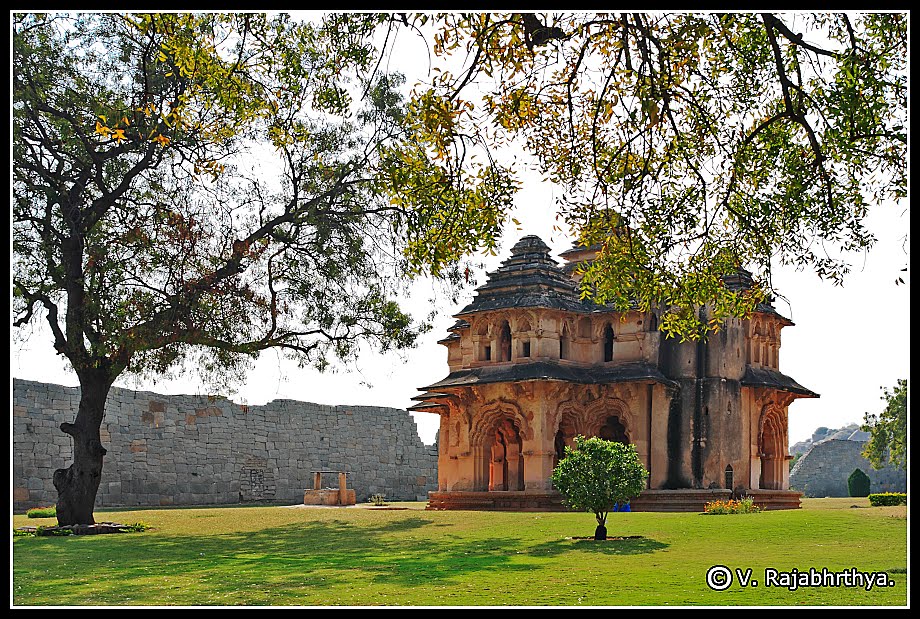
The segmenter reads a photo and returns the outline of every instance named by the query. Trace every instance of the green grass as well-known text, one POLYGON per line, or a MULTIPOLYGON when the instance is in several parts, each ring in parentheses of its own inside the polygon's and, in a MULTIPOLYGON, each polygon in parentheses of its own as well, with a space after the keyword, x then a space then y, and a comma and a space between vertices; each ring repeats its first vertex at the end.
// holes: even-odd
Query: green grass
MULTIPOLYGON (((334 509, 294 509, 274 507, 126 510, 96 513, 97 521, 146 522, 155 528, 143 533, 63 537, 17 537, 13 539, 13 601, 14 605, 698 605, 906 605, 907 527, 905 506, 869 508, 867 499, 806 499, 802 510, 721 516, 637 512, 611 515, 607 524, 609 536, 638 535, 642 538, 599 543, 571 538, 592 535, 595 524, 593 515, 571 513, 427 512, 418 504, 395 504, 416 508, 407 510, 334 509), (887 571, 897 586, 879 588, 801 588, 795 591, 763 586, 712 591, 705 584, 706 569, 715 564, 753 570, 754 580, 763 581, 764 568, 887 571)), ((13 526, 55 523, 16 515, 13 526)))

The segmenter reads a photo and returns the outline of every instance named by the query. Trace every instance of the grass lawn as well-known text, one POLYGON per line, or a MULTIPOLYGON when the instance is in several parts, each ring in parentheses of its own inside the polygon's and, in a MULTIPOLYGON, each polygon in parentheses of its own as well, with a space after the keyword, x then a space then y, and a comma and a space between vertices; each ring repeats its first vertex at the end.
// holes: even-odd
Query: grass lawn
MULTIPOLYGON (((147 532, 93 536, 13 538, 13 605, 522 605, 906 605, 907 530, 906 507, 869 508, 867 499, 804 499, 804 509, 729 516, 656 513, 611 514, 607 524, 609 537, 637 535, 642 538, 602 542, 571 538, 594 534, 594 515, 573 513, 429 512, 418 502, 406 510, 334 509, 296 509, 281 507, 241 507, 99 511, 97 521, 146 522, 155 528, 147 532), (768 567, 783 571, 827 568, 833 571, 855 568, 862 572, 887 571, 894 587, 802 588, 766 587, 763 570, 768 567), (721 593, 707 588, 705 574, 711 565, 750 569, 759 587, 734 585, 721 593)), ((13 525, 55 525, 54 519, 31 519, 16 514, 13 525)))

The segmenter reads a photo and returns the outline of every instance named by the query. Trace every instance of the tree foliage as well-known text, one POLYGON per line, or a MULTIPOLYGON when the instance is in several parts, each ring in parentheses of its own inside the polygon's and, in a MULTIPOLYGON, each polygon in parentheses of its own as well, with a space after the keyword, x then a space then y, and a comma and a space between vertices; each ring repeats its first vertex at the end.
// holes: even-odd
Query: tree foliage
POLYGON ((13 230, 13 314, 16 327, 44 319, 51 328, 55 350, 69 361, 81 382, 81 404, 74 421, 61 426, 75 441, 74 466, 55 473, 61 524, 93 522, 91 512, 105 451, 98 439, 105 399, 112 382, 125 373, 162 373, 172 368, 195 367, 210 381, 231 385, 259 351, 274 347, 322 369, 334 358, 349 359, 363 341, 383 350, 410 346, 424 327, 403 311, 397 301, 407 279, 421 273, 457 282, 459 258, 480 247, 494 247, 515 186, 505 169, 439 150, 440 137, 418 106, 409 105, 401 93, 402 76, 380 72, 374 37, 385 15, 332 15, 310 23, 257 14, 111 14, 13 14, 13 230))
POLYGON ((864 424, 861 429, 871 434, 863 450, 862 454, 871 464, 874 469, 879 469, 889 463, 906 471, 907 463, 907 379, 900 379, 892 390, 882 387, 883 393, 882 400, 886 402, 885 408, 880 415, 865 413, 864 424))
POLYGON ((574 449, 567 446, 563 456, 552 473, 553 486, 562 494, 565 505, 576 510, 595 513, 598 524, 599 539, 605 539, 605 524, 608 513, 617 503, 624 504, 639 494, 644 488, 648 474, 633 445, 607 441, 596 437, 588 438, 576 436, 574 449))
POLYGON ((906 197, 907 87, 907 15, 903 13, 724 14, 457 13, 418 16, 413 23, 435 29, 433 49, 437 61, 432 80, 416 89, 416 99, 439 128, 470 142, 526 145, 544 177, 562 186, 565 193, 557 207, 583 246, 598 246, 601 254, 583 273, 583 295, 626 309, 634 301, 644 309, 659 303, 669 308, 660 325, 667 333, 693 338, 716 328, 726 316, 744 316, 772 293, 770 271, 774 264, 795 265, 839 284, 848 270, 847 253, 869 249, 875 240, 863 221, 871 207, 906 197), (757 286, 750 292, 729 290, 720 279, 741 266, 755 271, 757 286), (711 308, 703 320, 695 309, 708 304, 711 308))

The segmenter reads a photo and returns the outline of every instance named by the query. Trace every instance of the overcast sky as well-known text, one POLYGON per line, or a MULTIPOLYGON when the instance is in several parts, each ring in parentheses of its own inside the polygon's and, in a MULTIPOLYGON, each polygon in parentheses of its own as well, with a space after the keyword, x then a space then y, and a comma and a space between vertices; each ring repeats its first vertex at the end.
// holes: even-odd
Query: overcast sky
MULTIPOLYGON (((903 241, 909 227, 908 208, 889 205, 873 208, 867 223, 879 242, 870 252, 852 257, 854 268, 842 287, 835 287, 811 273, 781 269, 774 273, 774 285, 789 301, 776 301, 776 309, 796 323, 782 330, 780 370, 822 396, 818 399, 802 399, 791 404, 789 418, 790 444, 808 438, 817 426, 838 427, 862 420, 865 411, 878 412, 882 409, 880 385, 894 386, 897 379, 909 377, 909 276, 899 271, 909 262, 903 241), (894 285, 900 275, 908 284, 894 285)), ((232 399, 255 406, 280 397, 326 404, 376 405, 406 408, 419 388, 447 376, 446 349, 436 343, 455 320, 451 317, 471 300, 474 291, 469 287, 456 305, 443 298, 434 303, 439 313, 432 331, 420 338, 417 348, 406 353, 381 355, 368 350, 353 367, 323 374, 298 368, 271 351, 263 353, 245 384, 239 385, 232 399)), ((554 230, 556 195, 551 185, 531 177, 517 195, 514 216, 521 222, 520 231, 511 226, 505 231, 498 257, 481 257, 488 271, 508 257, 511 246, 525 234, 537 234, 558 254, 571 246, 571 239, 554 230)), ((61 358, 55 356, 47 328, 38 328, 24 346, 11 336, 11 377, 77 386, 76 377, 61 358)), ((121 379, 116 386, 155 391, 162 394, 207 393, 204 387, 193 376, 156 382, 121 379)), ((388 69, 399 69, 408 75, 427 70, 427 51, 420 47, 392 60, 388 69)), ((429 281, 416 283, 408 307, 420 319, 431 310, 434 288, 429 281)), ((438 415, 418 412, 414 415, 423 441, 431 444, 438 426, 438 415)))

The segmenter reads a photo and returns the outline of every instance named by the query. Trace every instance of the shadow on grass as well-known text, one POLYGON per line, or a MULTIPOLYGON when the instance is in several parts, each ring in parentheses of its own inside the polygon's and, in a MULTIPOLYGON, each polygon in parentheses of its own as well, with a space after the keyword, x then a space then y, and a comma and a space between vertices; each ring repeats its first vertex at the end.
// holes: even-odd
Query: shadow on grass
MULTIPOLYGON (((107 604, 142 599, 145 579, 175 583, 176 598, 170 601, 143 601, 139 603, 205 604, 216 598, 238 604, 260 604, 285 599, 294 604, 330 604, 323 596, 330 586, 364 587, 375 584, 406 588, 435 584, 481 572, 483 578, 492 578, 496 572, 529 571, 537 567, 529 557, 531 545, 514 538, 470 539, 424 531, 436 523, 422 517, 410 517, 372 526, 358 526, 346 521, 306 522, 252 532, 201 536, 158 534, 76 540, 77 546, 57 540, 35 539, 36 545, 18 545, 16 551, 30 554, 28 573, 20 562, 16 570, 16 579, 35 580, 36 592, 53 598, 52 604, 107 604), (74 582, 74 576, 86 580, 95 592, 89 602, 86 590, 74 582), (191 580, 197 597, 190 602, 186 584, 191 580)), ((565 552, 565 547, 547 546, 557 552, 565 552)))
POLYGON ((667 548, 669 544, 645 537, 622 539, 610 539, 603 541, 596 541, 592 539, 566 539, 549 542, 531 547, 529 554, 537 556, 553 556, 574 550, 607 555, 634 555, 651 553, 667 548))

